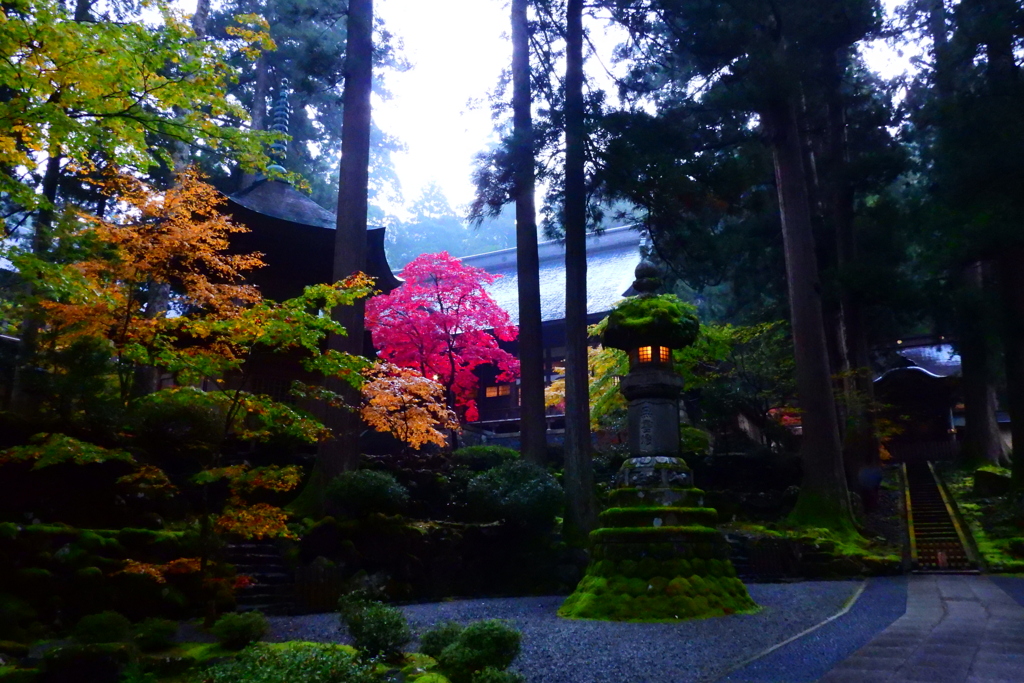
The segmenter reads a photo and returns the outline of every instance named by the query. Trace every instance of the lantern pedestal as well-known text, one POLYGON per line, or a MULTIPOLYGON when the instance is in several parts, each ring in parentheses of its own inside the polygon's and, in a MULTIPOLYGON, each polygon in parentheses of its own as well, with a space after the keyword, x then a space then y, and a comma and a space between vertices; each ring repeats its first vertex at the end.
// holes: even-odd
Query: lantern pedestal
POLYGON ((758 607, 736 575, 724 536, 716 529, 717 511, 703 506, 703 492, 694 486, 692 472, 680 454, 679 398, 684 382, 672 370, 668 337, 691 344, 697 331, 685 332, 697 320, 676 300, 651 296, 656 283, 651 273, 652 265, 641 262, 633 288, 642 294, 620 306, 630 314, 617 321, 613 310, 607 329, 626 341, 640 339, 640 344, 609 344, 630 352, 630 372, 621 380, 620 389, 628 403, 630 457, 619 470, 605 510, 599 515, 602 527, 591 533, 592 559, 585 576, 559 610, 558 615, 569 618, 629 621, 671 621, 757 611, 758 607), (639 321, 653 320, 646 329, 639 321))
POLYGON ((683 387, 682 378, 667 369, 655 367, 646 368, 641 366, 633 369, 621 379, 620 390, 628 402, 628 442, 630 454, 636 456, 664 456, 675 457, 680 455, 680 444, 679 397, 683 387))

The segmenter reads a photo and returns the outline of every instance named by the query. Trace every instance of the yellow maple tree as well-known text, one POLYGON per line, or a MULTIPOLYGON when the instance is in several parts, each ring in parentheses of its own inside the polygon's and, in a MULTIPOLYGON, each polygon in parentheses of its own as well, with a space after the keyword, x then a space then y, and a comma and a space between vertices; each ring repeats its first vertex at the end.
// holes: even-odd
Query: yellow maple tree
POLYGON ((362 386, 363 404, 360 410, 361 417, 379 432, 390 433, 415 450, 428 443, 444 446, 446 442, 445 430, 458 429, 458 423, 455 413, 447 406, 444 388, 438 383, 411 369, 380 361, 364 371, 365 381, 362 386))

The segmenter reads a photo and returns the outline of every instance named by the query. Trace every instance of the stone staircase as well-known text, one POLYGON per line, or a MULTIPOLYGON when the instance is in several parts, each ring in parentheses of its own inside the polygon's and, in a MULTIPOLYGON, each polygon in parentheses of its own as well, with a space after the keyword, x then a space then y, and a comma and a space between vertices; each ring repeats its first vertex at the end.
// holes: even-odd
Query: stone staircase
POLYGON ((227 551, 228 562, 235 566, 238 574, 251 577, 255 583, 248 587, 238 590, 236 596, 238 611, 259 611, 265 614, 288 614, 293 611, 294 597, 294 578, 275 543, 268 540, 255 540, 228 544, 227 551))

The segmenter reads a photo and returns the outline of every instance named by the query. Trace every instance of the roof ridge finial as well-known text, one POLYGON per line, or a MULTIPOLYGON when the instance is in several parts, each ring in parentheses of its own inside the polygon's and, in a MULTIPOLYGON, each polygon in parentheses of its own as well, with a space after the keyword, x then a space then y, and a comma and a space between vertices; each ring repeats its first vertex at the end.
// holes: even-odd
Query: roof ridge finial
MULTIPOLYGON (((291 112, 291 107, 289 102, 288 93, 290 82, 287 77, 282 77, 277 100, 272 106, 271 115, 272 121, 271 130, 285 135, 289 134, 289 124, 291 112)), ((287 158, 287 140, 278 140, 271 145, 269 155, 275 162, 267 168, 281 173, 286 173, 285 165, 287 158)))

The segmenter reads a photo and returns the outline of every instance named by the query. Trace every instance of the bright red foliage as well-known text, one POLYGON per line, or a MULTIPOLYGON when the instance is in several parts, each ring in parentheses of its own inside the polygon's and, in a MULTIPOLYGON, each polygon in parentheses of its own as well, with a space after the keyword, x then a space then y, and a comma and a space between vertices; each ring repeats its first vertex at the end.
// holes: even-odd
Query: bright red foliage
POLYGON ((498 341, 512 341, 519 332, 511 323, 508 314, 493 301, 483 287, 498 278, 478 268, 465 265, 444 251, 438 254, 424 254, 407 264, 400 274, 405 283, 389 294, 371 298, 366 305, 366 324, 382 357, 396 365, 415 369, 427 378, 434 378, 445 387, 449 399, 468 422, 479 418, 476 405, 477 377, 472 370, 484 364, 494 364, 499 370, 498 381, 510 382, 518 376, 519 362, 514 356, 499 348, 498 341))

